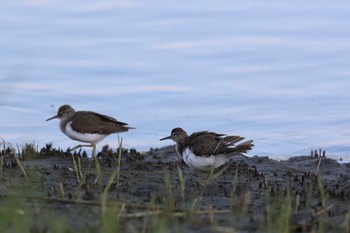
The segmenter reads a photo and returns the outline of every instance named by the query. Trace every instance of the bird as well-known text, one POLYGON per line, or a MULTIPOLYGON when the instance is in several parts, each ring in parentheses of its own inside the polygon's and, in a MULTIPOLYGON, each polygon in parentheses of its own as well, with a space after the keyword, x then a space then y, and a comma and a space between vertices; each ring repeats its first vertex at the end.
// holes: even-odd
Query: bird
POLYGON ((189 136, 182 128, 178 127, 171 130, 171 135, 160 139, 161 140, 165 140, 170 139, 176 142, 176 151, 179 157, 191 168, 205 171, 213 168, 217 168, 225 164, 230 157, 236 155, 244 155, 247 151, 251 150, 254 145, 252 139, 238 144, 236 144, 244 139, 244 137, 236 136, 227 136, 224 134, 219 134, 214 132, 202 131, 193 133, 189 136))
POLYGON ((80 144, 72 148, 72 150, 82 147, 93 147, 93 156, 95 156, 96 150, 96 144, 102 140, 109 135, 115 133, 119 133, 128 131, 130 129, 136 129, 132 127, 128 127, 128 124, 117 120, 115 118, 90 111, 75 111, 70 105, 67 104, 60 106, 56 115, 47 119, 46 121, 49 121, 53 119, 59 119, 60 121, 59 125, 60 129, 65 135, 74 140, 82 142, 91 143, 87 145, 80 144))

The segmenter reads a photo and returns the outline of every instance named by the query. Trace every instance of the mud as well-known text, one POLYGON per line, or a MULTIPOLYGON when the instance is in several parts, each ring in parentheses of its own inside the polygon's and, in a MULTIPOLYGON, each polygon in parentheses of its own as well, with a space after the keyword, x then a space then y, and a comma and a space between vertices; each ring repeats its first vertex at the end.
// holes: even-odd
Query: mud
MULTIPOLYGON (((288 226, 295 232, 307 232, 321 229, 325 232, 348 232, 350 213, 350 164, 341 164, 334 160, 325 157, 301 156, 293 157, 285 161, 278 161, 264 157, 256 156, 248 158, 234 157, 224 166, 213 171, 213 177, 207 180, 208 172, 193 171, 176 156, 174 145, 159 149, 153 149, 143 153, 124 149, 121 158, 119 179, 115 178, 109 187, 107 208, 116 210, 115 218, 119 220, 118 228, 123 232, 154 232, 160 217, 164 216, 167 232, 269 232, 286 212, 290 214, 288 226), (148 215, 152 211, 166 213, 148 215), (182 182, 181 173, 184 178, 182 182)), ((74 155, 80 158, 82 177, 86 179, 79 183, 72 158, 69 153, 53 149, 49 146, 32 159, 23 156, 22 162, 29 177, 24 176, 18 166, 3 166, 0 185, 1 202, 5 203, 10 196, 18 199, 29 209, 36 209, 33 226, 34 232, 39 228, 44 232, 49 232, 51 218, 55 218, 66 222, 67 226, 80 232, 100 232, 102 223, 100 201, 109 179, 116 170, 118 162, 116 153, 106 148, 98 154, 103 177, 98 176, 94 160, 78 154, 74 155)))

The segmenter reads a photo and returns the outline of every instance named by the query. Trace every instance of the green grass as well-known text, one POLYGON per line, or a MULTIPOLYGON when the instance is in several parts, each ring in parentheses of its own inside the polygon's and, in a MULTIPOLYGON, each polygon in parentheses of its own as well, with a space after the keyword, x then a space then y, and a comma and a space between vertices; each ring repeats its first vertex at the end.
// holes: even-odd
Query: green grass
POLYGON ((30 143, 26 143, 23 147, 22 145, 21 155, 21 158, 24 159, 35 159, 39 158, 38 147, 38 145, 34 142, 30 143))
MULTIPOLYGON (((109 178, 105 187, 102 193, 101 201, 102 203, 102 214, 104 215, 106 214, 106 210, 108 198, 108 193, 115 179, 117 179, 116 184, 117 188, 119 187, 120 169, 121 158, 122 150, 122 141, 123 140, 119 141, 118 152, 118 163, 117 167, 112 173, 109 178)), ((102 174, 99 175, 102 176, 102 174)), ((105 232, 104 230, 103 232, 105 232)))
POLYGON ((34 217, 32 212, 28 211, 25 207, 25 203, 14 198, 10 198, 5 201, 5 202, 1 204, 0 217, 0 232, 10 232, 9 230, 10 228, 12 232, 29 232, 28 227, 30 230, 31 221, 34 217))
POLYGON ((266 209, 267 223, 269 232, 274 233, 272 232, 281 233, 287 233, 292 232, 291 225, 291 219, 293 211, 292 210, 292 202, 289 190, 288 189, 286 197, 276 197, 272 198, 271 195, 267 194, 268 198, 266 209))
MULTIPOLYGON (((117 165, 108 177, 104 177, 108 173, 102 171, 99 160, 95 158, 94 163, 96 167, 94 171, 97 177, 100 190, 100 195, 97 200, 89 201, 66 198, 63 185, 61 185, 60 197, 35 197, 35 189, 40 187, 40 174, 32 171, 28 179, 19 194, 0 194, 0 232, 7 233, 41 233, 102 232, 107 233, 130 232, 183 232, 183 229, 189 229, 194 231, 203 224, 210 230, 214 232, 239 232, 239 223, 233 219, 247 219, 251 218, 250 207, 252 200, 251 193, 248 187, 244 190, 238 189, 239 184, 245 177, 239 172, 240 168, 237 164, 232 181, 232 190, 228 190, 231 201, 231 208, 217 210, 212 208, 210 204, 204 207, 200 205, 202 196, 192 197, 186 193, 189 181, 179 166, 173 171, 166 169, 162 170, 165 194, 161 201, 152 200, 144 204, 126 203, 115 199, 111 200, 109 195, 112 188, 118 189, 122 187, 120 179, 124 172, 133 172, 121 170, 122 146, 122 139, 118 143, 117 165), (217 216, 227 215, 233 220, 230 226, 221 226, 217 216), (87 226, 81 232, 72 222, 86 219, 87 226), (62 216, 66 209, 70 210, 75 209, 74 216, 62 216), (176 203, 176 193, 179 193, 181 204, 176 203), (32 198, 28 197, 31 193, 32 198)), ((292 221, 293 214, 298 210, 299 203, 288 188, 285 193, 271 193, 269 186, 261 195, 264 196, 264 220, 257 221, 257 232, 288 233, 295 231, 292 221)), ((311 205, 311 200, 314 192, 318 192, 322 205, 327 208, 329 198, 319 174, 316 181, 307 188, 305 204, 301 208, 308 209, 311 205)), ((83 171, 79 157, 72 160, 76 178, 80 189, 84 182, 87 174, 91 173, 90 169, 83 171)), ((215 185, 214 181, 219 180, 225 171, 225 167, 214 174, 214 170, 210 171, 204 190, 209 184, 215 185)), ((36 146, 32 144, 26 144, 24 151, 29 154, 37 151, 36 146)), ((341 229, 349 229, 350 207, 341 229)), ((321 218, 318 224, 317 232, 326 232, 326 228, 321 218)), ((265 181, 267 187, 269 182, 265 181)))
MULTIPOLYGON (((236 208, 229 210, 220 212, 216 210, 211 210, 210 206, 205 210, 199 210, 197 205, 200 197, 195 198, 181 209, 174 208, 174 185, 171 181, 169 172, 164 170, 164 180, 166 188, 166 195, 162 203, 156 208, 153 202, 143 206, 134 206, 127 203, 117 203, 108 201, 108 193, 112 184, 115 184, 116 171, 109 178, 101 196, 101 200, 96 202, 82 201, 78 201, 71 200, 70 204, 73 208, 82 209, 82 218, 84 215, 84 211, 91 211, 91 207, 99 209, 95 215, 95 221, 100 223, 95 227, 83 232, 103 232, 107 233, 130 232, 167 232, 169 228, 174 232, 182 232, 182 225, 186 224, 195 228, 203 221, 219 231, 229 232, 239 227, 234 224, 229 227, 221 227, 216 220, 217 213, 227 214, 231 214, 233 218, 239 218, 243 219, 249 216, 248 212, 250 201, 244 201, 244 199, 249 199, 249 192, 241 194, 241 203, 235 202, 236 208), (131 220, 140 222, 140 226, 129 225, 124 223, 131 220)), ((56 202, 64 204, 64 200, 52 198, 47 198, 48 202, 45 199, 33 201, 29 201, 25 198, 15 198, 1 199, 0 212, 0 232, 9 233, 37 232, 39 233, 54 232, 61 233, 76 232, 75 228, 69 224, 69 220, 56 214, 54 209, 45 208, 45 203, 56 202), (56 220, 60 219, 60 224, 56 220), (34 208, 30 208, 34 204, 34 208)), ((260 226, 260 232, 274 232, 285 233, 294 232, 291 222, 291 218, 294 212, 294 204, 290 193, 288 190, 286 196, 273 196, 266 192, 266 225, 260 226)), ((326 232, 321 222, 317 232, 326 232)), ((231 198, 238 199, 234 191, 231 198)), ((238 176, 233 179, 238 179, 238 176)))
POLYGON ((177 168, 178 168, 178 177, 180 189, 182 201, 183 207, 185 203, 185 179, 184 177, 181 169, 179 165, 177 168))

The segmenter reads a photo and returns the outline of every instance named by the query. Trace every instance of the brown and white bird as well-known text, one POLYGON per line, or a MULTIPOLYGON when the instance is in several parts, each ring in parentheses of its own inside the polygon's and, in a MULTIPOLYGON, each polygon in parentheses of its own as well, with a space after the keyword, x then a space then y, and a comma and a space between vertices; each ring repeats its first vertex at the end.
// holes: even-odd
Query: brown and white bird
POLYGON ((115 133, 119 133, 128 131, 130 129, 135 129, 127 126, 129 124, 116 120, 115 118, 90 111, 76 111, 69 105, 62 105, 58 110, 58 114, 46 120, 47 121, 57 118, 60 119, 60 130, 66 135, 70 138, 77 141, 91 143, 88 145, 79 145, 71 149, 73 150, 80 147, 85 146, 93 147, 93 157, 95 154, 96 143, 102 140, 109 135, 115 133))
POLYGON ((253 140, 249 140, 238 144, 235 143, 242 141, 245 137, 235 136, 227 136, 224 134, 219 134, 214 132, 202 131, 194 133, 189 136, 187 134, 182 128, 175 128, 171 131, 171 135, 160 140, 170 139, 176 142, 176 152, 184 161, 191 168, 202 170, 208 170, 222 166, 229 158, 231 156, 242 155, 253 148, 253 140))

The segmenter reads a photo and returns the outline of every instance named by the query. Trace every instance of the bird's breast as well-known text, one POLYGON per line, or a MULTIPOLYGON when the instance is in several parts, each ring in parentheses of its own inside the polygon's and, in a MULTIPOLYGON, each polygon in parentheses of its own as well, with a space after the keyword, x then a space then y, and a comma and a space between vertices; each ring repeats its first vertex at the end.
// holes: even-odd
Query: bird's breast
POLYGON ((90 143, 96 143, 104 139, 107 135, 105 134, 87 133, 82 133, 75 130, 71 127, 71 122, 68 122, 65 127, 60 127, 63 133, 73 140, 90 143))

